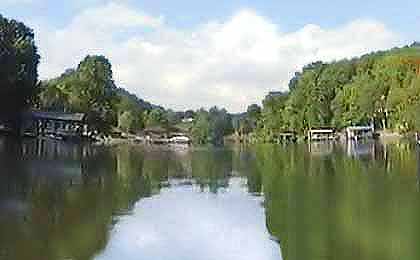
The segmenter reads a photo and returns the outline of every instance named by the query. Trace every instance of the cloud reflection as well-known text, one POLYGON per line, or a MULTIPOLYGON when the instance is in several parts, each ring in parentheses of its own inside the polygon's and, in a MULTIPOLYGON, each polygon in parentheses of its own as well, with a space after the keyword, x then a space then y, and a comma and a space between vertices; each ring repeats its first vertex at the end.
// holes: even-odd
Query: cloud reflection
POLYGON ((120 259, 149 259, 158 260, 162 259, 203 260, 257 260, 280 260, 281 256, 278 244, 270 240, 265 224, 264 210, 261 206, 261 199, 248 194, 245 185, 245 180, 240 178, 232 178, 228 188, 216 195, 209 192, 201 192, 197 186, 177 186, 162 190, 160 195, 145 199, 138 202, 132 214, 121 218, 111 234, 110 242, 104 252, 96 258, 97 260, 120 259))

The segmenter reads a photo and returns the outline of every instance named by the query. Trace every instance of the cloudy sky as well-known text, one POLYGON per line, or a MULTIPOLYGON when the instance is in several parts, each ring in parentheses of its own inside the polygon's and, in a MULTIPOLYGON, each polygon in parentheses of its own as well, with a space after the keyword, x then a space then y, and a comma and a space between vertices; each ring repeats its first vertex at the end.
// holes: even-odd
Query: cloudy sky
POLYGON ((404 45, 420 38, 420 15, 417 0, 356 0, 350 1, 310 0, 236 0, 228 1, 214 0, 210 1, 182 0, 85 0, 60 1, 52 0, 0 0, 0 14, 23 21, 34 29, 42 58, 40 69, 41 79, 59 76, 66 68, 75 67, 86 54, 101 54, 107 56, 113 64, 114 78, 119 85, 147 100, 177 110, 192 108, 209 107, 214 105, 225 107, 232 112, 244 111, 250 103, 259 103, 269 90, 287 90, 287 84, 292 75, 306 64, 318 60, 328 61, 360 55, 371 51, 404 45))

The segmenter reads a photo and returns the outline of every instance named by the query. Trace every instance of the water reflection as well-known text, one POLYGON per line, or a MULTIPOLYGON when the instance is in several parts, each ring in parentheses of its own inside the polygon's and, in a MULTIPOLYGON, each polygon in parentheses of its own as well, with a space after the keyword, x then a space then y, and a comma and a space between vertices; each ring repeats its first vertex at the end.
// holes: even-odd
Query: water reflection
POLYGON ((104 148, 47 141, 28 140, 21 143, 0 139, 0 162, 4 169, 0 174, 0 259, 95 259, 119 259, 127 253, 126 259, 150 259, 153 254, 168 253, 168 259, 196 259, 200 253, 205 260, 218 252, 218 259, 236 259, 245 253, 265 259, 280 259, 277 243, 270 240, 266 228, 261 199, 249 194, 246 178, 233 169, 233 152, 226 149, 198 149, 193 151, 155 150, 127 146, 104 148), (137 251, 131 236, 138 237, 145 241, 152 235, 161 235, 161 244, 152 245, 146 250, 137 251), (250 251, 239 251, 243 242, 249 244, 250 251), (151 227, 159 227, 153 234, 147 234, 151 227))
POLYGON ((126 183, 113 181, 116 170, 116 160, 111 154, 97 150, 91 147, 69 146, 57 143, 32 141, 19 144, 2 139, 1 164, 5 170, 0 173, 0 242, 1 248, 0 259, 91 259, 96 252, 104 248, 108 239, 109 224, 114 213, 121 209, 126 209, 139 198, 138 192, 132 192, 137 186, 129 184, 125 191, 119 187, 126 183))
MULTIPOLYGON (((262 147, 258 149, 258 163, 262 171, 266 210, 267 225, 270 232, 280 240, 284 260, 303 259, 382 259, 420 259, 420 251, 417 245, 420 235, 420 225, 417 220, 420 216, 419 194, 416 187, 418 167, 415 149, 409 144, 398 144, 400 145, 375 146, 374 152, 361 159, 338 149, 329 157, 314 157, 301 146, 289 147, 285 149, 278 147, 262 147)), ((363 150, 364 146, 356 148, 363 150)))
POLYGON ((278 259, 291 260, 312 259, 316 260, 355 259, 408 260, 420 259, 417 242, 420 238, 420 195, 419 191, 420 161, 419 149, 408 143, 390 144, 386 145, 374 142, 342 145, 332 144, 311 146, 303 145, 218 148, 199 148, 192 150, 178 150, 124 146, 109 148, 86 146, 39 140, 29 140, 19 143, 0 138, 0 260, 43 259, 47 260, 66 259, 205 259, 278 259))
POLYGON ((375 157, 375 149, 378 143, 373 140, 369 140, 362 142, 358 142, 353 140, 349 140, 346 144, 347 145, 346 149, 347 153, 348 156, 358 158, 364 158, 374 159, 375 157))

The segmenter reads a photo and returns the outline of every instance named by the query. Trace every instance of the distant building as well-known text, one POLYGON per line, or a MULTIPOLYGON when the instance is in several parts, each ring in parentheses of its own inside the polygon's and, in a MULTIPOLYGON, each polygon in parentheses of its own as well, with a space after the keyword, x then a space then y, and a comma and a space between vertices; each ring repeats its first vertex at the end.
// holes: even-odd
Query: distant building
POLYGON ((335 140, 336 138, 335 132, 334 129, 312 129, 308 131, 308 140, 311 141, 322 141, 335 140))
POLYGON ((347 127, 346 130, 346 135, 347 139, 352 140, 366 139, 370 139, 374 137, 374 128, 373 123, 372 125, 366 126, 355 126, 347 127))

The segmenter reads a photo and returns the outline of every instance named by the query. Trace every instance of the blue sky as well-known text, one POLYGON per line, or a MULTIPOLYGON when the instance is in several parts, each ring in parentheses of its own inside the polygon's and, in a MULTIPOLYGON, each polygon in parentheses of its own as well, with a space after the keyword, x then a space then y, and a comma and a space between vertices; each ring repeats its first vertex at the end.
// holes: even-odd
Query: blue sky
MULTIPOLYGON (((336 26, 356 18, 369 18, 379 20, 387 24, 393 29, 402 33, 414 39, 420 38, 420 20, 419 3, 415 0, 394 1, 388 0, 362 0, 342 1, 318 0, 314 1, 306 0, 291 0, 287 1, 273 0, 258 1, 242 0, 220 1, 172 0, 124 0, 116 2, 124 2, 155 16, 164 15, 170 25, 188 28, 211 19, 223 19, 230 16, 237 10, 244 8, 252 8, 262 15, 269 17, 274 21, 281 25, 282 29, 286 31, 295 30, 309 23, 315 23, 322 26, 336 26)), ((2 0, 9 4, 0 9, 1 13, 11 17, 18 17, 23 20, 35 17, 43 17, 60 25, 64 24, 80 11, 85 8, 108 2, 101 0, 84 0, 66 1, 44 0, 2 0)))
POLYGON ((90 0, 57 1, 53 0, 1 0, 0 14, 24 21, 35 29, 41 54, 43 58, 40 69, 40 78, 49 78, 57 75, 67 67, 75 66, 85 54, 104 54, 113 62, 115 77, 120 84, 144 98, 175 109, 207 107, 214 105, 224 106, 233 111, 243 111, 248 103, 259 102, 267 91, 275 89, 284 89, 290 76, 304 64, 319 59, 327 61, 360 55, 372 51, 409 43, 420 38, 420 16, 418 3, 414 0, 404 1, 355 0, 351 1, 329 1, 325 0, 311 1, 261 1, 239 0, 227 1, 161 0, 116 0, 110 1, 90 0), (62 52, 64 44, 67 52, 62 52))

